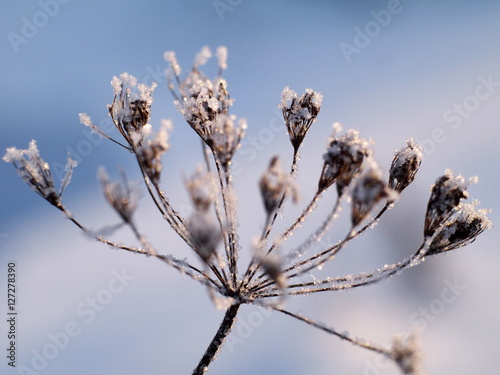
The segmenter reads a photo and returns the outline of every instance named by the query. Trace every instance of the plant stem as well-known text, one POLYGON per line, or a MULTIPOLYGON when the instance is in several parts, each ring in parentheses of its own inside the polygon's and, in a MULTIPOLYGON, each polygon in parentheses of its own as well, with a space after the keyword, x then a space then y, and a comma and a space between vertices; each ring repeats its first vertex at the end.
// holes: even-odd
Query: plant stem
POLYGON ((208 371, 208 367, 215 357, 217 353, 221 347, 225 339, 231 330, 236 320, 237 313, 241 304, 236 304, 231 306, 227 310, 219 328, 208 347, 200 361, 198 365, 193 372, 193 375, 203 375, 208 371))

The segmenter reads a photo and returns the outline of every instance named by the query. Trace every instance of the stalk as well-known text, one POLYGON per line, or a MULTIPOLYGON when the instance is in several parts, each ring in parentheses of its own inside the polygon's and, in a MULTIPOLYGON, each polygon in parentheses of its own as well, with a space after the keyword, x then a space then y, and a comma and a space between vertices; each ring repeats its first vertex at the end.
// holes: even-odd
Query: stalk
POLYGON ((241 304, 235 304, 228 308, 223 319, 219 328, 205 352, 198 365, 193 371, 193 375, 203 375, 208 371, 208 367, 214 359, 217 353, 220 349, 225 339, 230 332, 236 320, 237 313, 241 304))

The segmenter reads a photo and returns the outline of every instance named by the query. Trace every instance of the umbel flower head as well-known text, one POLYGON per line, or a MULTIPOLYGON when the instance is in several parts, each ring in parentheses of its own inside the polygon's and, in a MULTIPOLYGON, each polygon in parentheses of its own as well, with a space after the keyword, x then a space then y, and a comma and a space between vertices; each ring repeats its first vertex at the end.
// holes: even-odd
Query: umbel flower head
POLYGON ((80 121, 102 136, 124 147, 132 153, 137 163, 150 197, 159 214, 194 254, 201 267, 187 259, 180 259, 168 253, 170 243, 163 243, 166 254, 152 246, 136 224, 137 196, 123 174, 121 183, 111 181, 103 168, 100 173, 101 184, 106 199, 141 247, 116 242, 83 225, 63 206, 61 196, 77 163, 69 157, 60 191, 56 191, 49 166, 40 156, 34 140, 27 150, 8 148, 3 160, 12 163, 23 180, 40 195, 63 212, 68 219, 87 235, 114 249, 147 255, 164 263, 206 287, 216 306, 227 310, 220 326, 194 371, 195 375, 204 375, 234 325, 240 306, 244 304, 266 307, 392 360, 404 373, 416 375, 420 370, 421 358, 415 341, 396 340, 391 349, 353 337, 286 309, 280 303, 285 297, 346 290, 378 283, 424 261, 426 256, 450 251, 469 244, 492 225, 487 216, 488 210, 476 209, 478 202, 467 204, 460 201, 468 196, 466 189, 469 182, 447 170, 433 185, 425 216, 423 245, 405 260, 370 271, 333 277, 316 275, 315 271, 320 270, 366 230, 373 228, 383 214, 396 203, 397 196, 414 180, 422 159, 422 149, 412 140, 407 140, 407 147, 396 153, 390 167, 388 183, 384 181, 382 171, 373 159, 369 141, 360 137, 356 129, 337 136, 339 125, 329 140, 316 192, 302 211, 277 233, 275 223, 280 213, 287 198, 297 199, 296 177, 299 163, 298 150, 321 108, 322 95, 309 89, 301 97, 287 87, 283 91, 280 105, 293 149, 289 173, 285 172, 278 156, 273 157, 259 183, 266 216, 249 262, 245 264, 239 229, 239 208, 230 165, 244 134, 246 123, 228 112, 232 104, 222 72, 227 68, 227 50, 223 47, 217 48, 218 69, 216 77, 211 80, 200 70, 213 54, 207 46, 196 55, 191 71, 182 80, 181 69, 173 51, 163 55, 169 63, 168 84, 178 110, 200 139, 205 164, 184 182, 194 207, 188 217, 181 215, 160 185, 163 155, 169 148, 170 121, 165 121, 156 133, 149 122, 154 84, 150 86, 140 85, 134 77, 126 73, 113 78, 114 99, 109 108, 109 114, 126 142, 117 142, 94 125, 88 115, 80 114, 80 121), (342 203, 348 192, 352 203, 349 230, 340 242, 326 237, 334 223, 340 216, 342 203), (320 221, 310 218, 326 194, 321 194, 334 183, 337 189, 336 203, 325 219, 320 221), (307 227, 302 225, 308 218, 315 225, 301 243, 291 246, 286 239, 307 227), (385 205, 370 217, 383 200, 385 205))
POLYGON ((287 87, 285 87, 282 92, 281 97, 281 102, 278 108, 282 109, 284 119, 292 145, 296 153, 311 125, 315 122, 320 110, 323 98, 323 95, 310 89, 306 89, 306 91, 300 98, 296 92, 287 87))

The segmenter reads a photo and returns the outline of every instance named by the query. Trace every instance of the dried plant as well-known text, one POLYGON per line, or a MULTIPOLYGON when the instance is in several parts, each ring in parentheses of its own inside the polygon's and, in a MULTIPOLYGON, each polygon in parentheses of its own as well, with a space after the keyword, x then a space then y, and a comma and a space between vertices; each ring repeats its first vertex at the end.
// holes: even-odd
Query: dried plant
POLYGON ((135 190, 131 189, 124 174, 122 183, 111 182, 103 169, 99 174, 105 198, 140 242, 140 247, 124 245, 96 233, 76 219, 63 203, 61 194, 69 183, 76 162, 69 157, 61 187, 56 191, 49 166, 40 156, 34 140, 25 151, 10 147, 3 159, 12 164, 25 182, 89 236, 113 248, 155 257, 205 286, 217 307, 226 310, 223 321, 193 373, 204 374, 232 328, 241 304, 260 305, 292 317, 351 343, 389 358, 406 374, 422 373, 421 355, 415 336, 407 340, 395 338, 391 347, 385 347, 341 333, 309 318, 286 310, 284 306, 284 297, 358 288, 382 281, 437 254, 443 253, 469 244, 481 233, 492 226, 485 209, 477 209, 478 202, 462 203, 468 196, 466 189, 476 178, 468 180, 447 170, 433 185, 425 216, 423 240, 419 248, 404 260, 369 272, 321 279, 311 276, 366 230, 374 226, 385 212, 393 206, 404 189, 413 181, 422 161, 422 148, 412 139, 407 141, 407 146, 396 152, 386 181, 374 158, 371 143, 353 129, 341 134, 341 127, 336 123, 323 158, 323 165, 316 192, 299 217, 271 241, 271 232, 287 197, 297 201, 296 173, 299 160, 298 152, 309 130, 320 112, 323 96, 309 88, 300 96, 287 87, 282 92, 280 105, 292 147, 292 160, 289 172, 284 171, 279 157, 274 156, 259 182, 265 214, 262 233, 252 246, 253 258, 242 270, 237 257, 242 250, 238 234, 238 217, 231 164, 246 129, 246 121, 228 113, 232 103, 222 72, 227 68, 227 50, 223 47, 217 48, 218 72, 214 79, 208 79, 200 69, 211 56, 211 51, 205 46, 196 57, 191 71, 182 80, 180 67, 173 52, 166 52, 164 56, 169 63, 168 86, 175 100, 175 105, 186 121, 201 139, 204 163, 193 176, 185 180, 185 186, 192 200, 194 210, 189 218, 182 217, 161 188, 162 156, 169 148, 168 140, 171 123, 166 119, 158 132, 153 132, 149 120, 155 85, 145 86, 127 73, 113 78, 114 99, 108 107, 111 118, 124 140, 116 140, 94 125, 88 115, 80 114, 81 123, 129 151, 135 156, 147 190, 157 209, 173 230, 200 259, 203 267, 197 267, 192 263, 157 251, 140 232, 134 219, 137 204, 135 190), (314 210, 325 192, 335 183, 337 192, 337 200, 330 214, 300 246, 286 247, 287 238, 295 232, 314 210), (342 201, 351 201, 350 229, 342 240, 326 245, 322 239, 339 215, 342 201))

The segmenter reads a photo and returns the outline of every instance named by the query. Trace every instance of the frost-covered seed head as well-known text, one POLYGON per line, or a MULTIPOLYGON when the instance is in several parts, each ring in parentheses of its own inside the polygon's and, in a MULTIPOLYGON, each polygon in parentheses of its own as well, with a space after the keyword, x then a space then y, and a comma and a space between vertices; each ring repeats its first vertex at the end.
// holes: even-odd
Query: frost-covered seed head
POLYGON ((491 220, 486 216, 492 210, 482 209, 476 210, 476 206, 480 203, 476 200, 469 204, 460 203, 457 208, 457 212, 448 219, 444 225, 439 228, 433 237, 425 255, 432 255, 456 249, 469 244, 475 240, 477 236, 484 231, 493 227, 491 220))
POLYGON ((142 128, 148 124, 149 120, 152 101, 153 101, 152 94, 156 86, 155 82, 149 87, 143 84, 137 84, 137 79, 127 73, 123 73, 118 77, 114 76, 110 84, 113 86, 115 96, 113 102, 109 107, 109 112, 116 127, 131 146, 133 146, 131 139, 135 133, 140 133, 142 128))
POLYGON ((315 122, 320 110, 323 98, 323 95, 310 89, 306 89, 306 92, 299 98, 297 94, 288 87, 285 87, 282 92, 280 105, 277 107, 282 109, 284 119, 292 145, 295 151, 297 151, 311 125, 315 122))
POLYGON ((359 132, 351 129, 338 138, 335 134, 330 138, 327 151, 323 156, 324 164, 318 185, 318 190, 321 191, 325 190, 335 182, 337 183, 337 190, 340 196, 352 180, 361 170, 365 159, 371 155, 370 143, 365 139, 359 137, 359 132))
POLYGON ((279 205, 280 201, 285 195, 290 194, 295 202, 298 198, 297 188, 294 182, 288 174, 283 169, 280 160, 276 155, 271 160, 268 169, 261 178, 259 183, 262 196, 267 215, 273 214, 279 205))
POLYGON ((404 374, 419 375, 423 375, 422 362, 422 352, 418 341, 414 334, 406 338, 396 336, 393 340, 391 351, 391 355, 393 359, 398 365, 404 374))
POLYGON ((396 152, 390 168, 389 183, 389 187, 399 194, 413 181, 421 163, 423 157, 422 146, 416 143, 413 138, 406 141, 407 145, 408 146, 396 152))
POLYGON ((280 258, 277 254, 266 254, 258 249, 255 255, 255 259, 257 263, 261 265, 264 272, 273 282, 278 289, 284 290, 286 287, 286 276, 283 271, 282 262, 280 258))
POLYGON ((66 166, 66 173, 62 180, 59 194, 56 190, 48 162, 47 164, 41 157, 35 139, 29 143, 29 148, 20 150, 14 147, 7 148, 6 153, 3 158, 4 161, 12 164, 15 168, 22 179, 36 192, 53 205, 60 208, 61 206, 61 196, 64 190, 71 180, 72 172, 77 163, 68 154, 68 160, 66 166))
POLYGON ((240 119, 236 122, 236 116, 232 115, 221 114, 215 119, 213 126, 212 133, 207 142, 212 149, 218 159, 224 167, 228 166, 236 150, 239 148, 241 140, 244 135, 247 125, 245 119, 240 119))
POLYGON ((193 175, 185 181, 185 185, 188 191, 194 206, 197 210, 205 212, 210 208, 215 199, 216 195, 215 183, 215 179, 212 173, 204 171, 200 166, 193 175))
POLYGON ((209 216, 209 211, 198 211, 198 210, 193 213, 188 222, 188 228, 191 238, 191 240, 197 253, 205 263, 210 264, 211 261, 216 252, 217 247, 222 238, 221 232, 219 226, 211 216, 209 216))
POLYGON ((134 148, 144 170, 155 186, 160 182, 160 177, 162 169, 162 163, 161 159, 163 155, 170 147, 168 141, 169 137, 169 133, 172 127, 172 124, 170 120, 164 119, 160 129, 156 135, 152 130, 149 124, 133 135, 132 140, 134 148))
POLYGON ((469 184, 477 182, 477 178, 473 177, 467 183, 462 175, 454 176, 452 170, 446 170, 443 176, 439 177, 431 188, 431 195, 427 207, 424 228, 424 238, 430 238, 435 232, 455 211, 461 200, 468 198, 468 194, 466 190, 469 184))
POLYGON ((372 159, 369 159, 363 171, 356 180, 354 188, 352 192, 352 214, 351 218, 353 227, 357 226, 371 211, 380 200, 390 195, 390 192, 382 178, 382 173, 380 169, 372 159))
POLYGON ((105 169, 102 167, 99 171, 99 177, 105 198, 108 202, 115 210, 125 223, 130 223, 132 220, 133 214, 137 207, 137 194, 132 191, 125 178, 121 185, 119 182, 111 182, 105 169))

